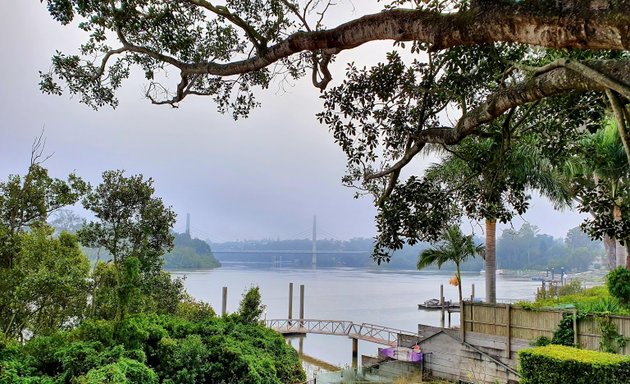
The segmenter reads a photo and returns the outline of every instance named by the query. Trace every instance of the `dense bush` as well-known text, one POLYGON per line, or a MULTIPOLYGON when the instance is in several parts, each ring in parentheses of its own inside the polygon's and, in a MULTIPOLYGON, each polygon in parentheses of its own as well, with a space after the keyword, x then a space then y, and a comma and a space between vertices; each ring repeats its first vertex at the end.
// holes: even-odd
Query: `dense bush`
POLYGON ((623 267, 618 267, 608 273, 607 278, 607 286, 611 296, 615 297, 623 306, 630 307, 630 270, 623 267))
POLYGON ((223 318, 208 318, 196 321, 166 316, 142 314, 128 317, 120 322, 100 320, 86 320, 77 329, 36 338, 22 346, 0 337, 0 384, 26 384, 79 383, 83 384, 112 383, 120 384, 125 383, 227 383, 270 384, 294 383, 303 381, 305 377, 294 349, 287 345, 282 336, 257 324, 244 324, 236 315, 223 318))
POLYGON ((557 345, 546 346, 523 350, 519 351, 520 363, 521 384, 590 384, 594 383, 603 384, 625 384, 630 382, 630 356, 622 356, 608 353, 592 351, 557 345))

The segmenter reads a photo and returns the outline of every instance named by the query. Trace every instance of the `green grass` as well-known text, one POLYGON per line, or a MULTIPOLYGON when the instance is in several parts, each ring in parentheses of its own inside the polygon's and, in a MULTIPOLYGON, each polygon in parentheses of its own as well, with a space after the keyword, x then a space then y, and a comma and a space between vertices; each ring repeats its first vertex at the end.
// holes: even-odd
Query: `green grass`
POLYGON ((556 298, 538 299, 534 303, 525 301, 516 303, 516 305, 534 310, 545 309, 565 309, 570 306, 572 306, 585 313, 607 313, 617 315, 629 315, 630 311, 622 307, 609 293, 606 286, 598 286, 588 289, 584 289, 580 292, 566 295, 562 295, 556 298))

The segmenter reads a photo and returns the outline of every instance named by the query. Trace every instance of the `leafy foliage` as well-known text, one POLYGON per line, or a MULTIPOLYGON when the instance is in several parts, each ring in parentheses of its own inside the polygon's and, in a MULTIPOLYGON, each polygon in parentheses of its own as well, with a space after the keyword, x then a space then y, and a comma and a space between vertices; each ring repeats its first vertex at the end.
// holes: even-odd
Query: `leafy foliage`
POLYGON ((599 350, 603 352, 614 353, 619 353, 626 345, 628 339, 621 335, 616 324, 614 323, 609 315, 605 314, 596 317, 596 320, 602 334, 599 350))
POLYGON ((438 268, 449 261, 456 265, 455 282, 458 288, 459 300, 461 302, 462 298, 460 265, 468 259, 479 255, 484 256, 484 246, 475 244, 473 235, 464 235, 458 226, 452 226, 443 232, 442 241, 436 244, 432 247, 421 252, 418 259, 417 268, 422 269, 431 264, 437 264, 438 268))
POLYGON ((574 169, 577 196, 580 201, 579 211, 593 214, 592 218, 585 220, 582 226, 593 238, 600 239, 605 236, 617 239, 622 243, 626 241, 630 230, 630 190, 629 186, 630 170, 629 162, 619 135, 618 126, 609 119, 605 119, 603 128, 583 139, 580 143, 581 156, 571 164, 574 169))
POLYGON ((89 287, 88 281, 89 265, 87 258, 81 253, 75 236, 63 232, 58 238, 52 237, 52 229, 44 225, 32 227, 31 231, 14 235, 19 245, 19 253, 15 255, 12 268, 0 268, 0 330, 12 337, 22 337, 25 330, 34 335, 48 334, 58 329, 70 327, 83 317, 87 306, 89 287))
POLYGON ((258 286, 254 286, 256 287, 252 287, 243 294, 242 299, 239 305, 238 315, 241 321, 245 323, 252 324, 257 323, 260 319, 265 310, 266 306, 262 304, 260 290, 258 286))
POLYGON ((144 314, 146 315, 130 316, 120 323, 100 320, 88 320, 74 330, 34 339, 22 347, 0 340, 0 383, 55 383, 60 382, 95 383, 180 383, 203 382, 277 384, 304 381, 304 374, 297 358, 297 352, 285 343, 282 336, 257 324, 245 324, 235 317, 215 318, 193 321, 179 318, 144 314))
POLYGON ((608 273, 607 277, 607 286, 611 296, 615 297, 621 304, 630 309, 630 270, 626 269, 622 267, 618 267, 608 273))
POLYGON ((199 239, 192 239, 189 234, 185 233, 180 234, 174 233, 174 246, 172 250, 164 255, 164 269, 206 269, 216 268, 221 265, 214 256, 210 247, 206 242, 199 239))
POLYGON ((103 182, 87 195, 83 200, 83 206, 94 213, 98 221, 87 223, 78 232, 79 239, 86 246, 106 249, 113 257, 113 268, 110 272, 115 282, 117 303, 113 306, 117 312, 116 316, 122 317, 135 299, 140 300, 139 291, 150 292, 160 277, 162 264, 162 255, 173 247, 173 236, 170 231, 175 219, 175 213, 169 208, 165 207, 161 199, 154 197, 153 179, 144 180, 142 175, 125 177, 122 171, 105 171, 103 175, 103 182))
MULTIPOLYGON (((553 336, 551 340, 551 344, 575 347, 574 340, 575 342, 574 335, 575 335, 573 327, 573 313, 563 313, 562 319, 558 325, 558 329, 554 330, 553 336)), ((577 319, 583 318, 585 314, 579 311, 576 315, 577 319)))
POLYGON ((607 353, 578 349, 570 347, 554 345, 546 346, 519 351, 521 382, 525 384, 557 384, 566 383, 587 384, 594 383, 617 384, 626 383, 630 378, 630 357, 607 353))

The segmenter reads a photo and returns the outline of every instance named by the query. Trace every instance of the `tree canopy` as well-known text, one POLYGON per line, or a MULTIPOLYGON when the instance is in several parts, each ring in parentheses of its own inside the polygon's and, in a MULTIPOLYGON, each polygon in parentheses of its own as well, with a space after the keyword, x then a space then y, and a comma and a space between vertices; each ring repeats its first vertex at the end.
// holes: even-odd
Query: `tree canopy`
POLYGON ((310 76, 314 86, 323 91, 324 109, 318 116, 348 157, 348 173, 343 181, 374 197, 379 213, 377 224, 382 242, 391 248, 400 248, 406 242, 437 239, 443 229, 450 224, 451 206, 452 192, 415 174, 402 181, 403 170, 432 144, 444 147, 457 144, 471 135, 486 139, 503 126, 508 141, 516 128, 535 133, 539 150, 555 161, 570 154, 579 134, 598 129, 608 107, 613 111, 626 152, 630 154, 628 133, 630 89, 630 2, 599 0, 581 1, 537 0, 388 0, 381 12, 361 16, 332 27, 327 23, 337 4, 330 0, 228 0, 218 4, 210 0, 89 2, 77 0, 46 0, 51 16, 63 24, 73 23, 86 33, 86 40, 77 54, 56 53, 50 70, 41 74, 41 90, 53 94, 69 93, 80 95, 81 101, 95 108, 117 105, 116 90, 140 68, 147 82, 145 95, 151 103, 176 106, 189 96, 210 96, 220 110, 237 118, 245 116, 259 104, 255 97, 256 88, 266 88, 272 81, 310 76), (331 68, 338 53, 376 40, 391 40, 395 47, 372 69, 349 64, 343 82, 331 88, 331 68))

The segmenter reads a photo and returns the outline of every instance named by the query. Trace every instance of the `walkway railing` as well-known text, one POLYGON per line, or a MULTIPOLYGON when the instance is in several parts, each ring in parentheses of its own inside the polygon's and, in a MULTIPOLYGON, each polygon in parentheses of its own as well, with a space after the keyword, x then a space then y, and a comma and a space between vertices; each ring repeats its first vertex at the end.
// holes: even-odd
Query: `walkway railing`
POLYGON ((347 336, 352 338, 389 346, 398 346, 399 336, 417 337, 417 333, 366 323, 356 324, 351 321, 329 320, 303 319, 274 319, 266 321, 266 326, 279 332, 285 334, 304 334, 308 333, 347 336))

